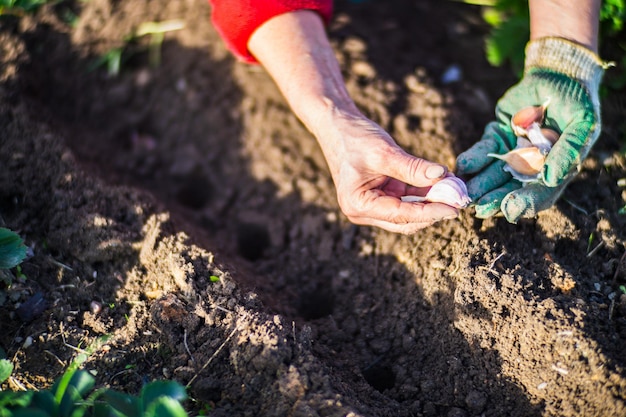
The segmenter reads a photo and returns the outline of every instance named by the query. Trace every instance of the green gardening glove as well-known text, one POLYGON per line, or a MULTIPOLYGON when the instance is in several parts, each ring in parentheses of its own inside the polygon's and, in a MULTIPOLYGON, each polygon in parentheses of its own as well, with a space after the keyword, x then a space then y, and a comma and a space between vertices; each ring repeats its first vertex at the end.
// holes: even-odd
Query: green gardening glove
POLYGON ((581 164, 599 135, 601 128, 598 90, 606 65, 591 51, 579 45, 561 38, 542 38, 527 43, 524 74, 520 82, 508 90, 498 102, 496 108, 496 120, 488 124, 480 141, 457 157, 456 170, 458 175, 476 174, 467 184, 469 194, 475 204, 477 218, 488 218, 501 211, 509 222, 516 223, 521 217, 533 217, 540 211, 552 206, 570 181, 580 169, 581 164), (547 156, 542 170, 535 181, 521 183, 508 172, 503 170, 506 163, 487 154, 504 154, 517 146, 517 139, 511 127, 511 117, 525 107, 542 105, 548 101, 543 125, 561 134, 547 156))

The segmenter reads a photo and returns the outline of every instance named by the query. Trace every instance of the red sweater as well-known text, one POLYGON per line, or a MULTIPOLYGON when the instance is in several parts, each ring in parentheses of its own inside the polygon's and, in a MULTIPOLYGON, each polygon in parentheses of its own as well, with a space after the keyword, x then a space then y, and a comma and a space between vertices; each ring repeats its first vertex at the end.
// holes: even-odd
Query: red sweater
POLYGON ((275 16, 292 11, 304 9, 313 10, 321 15, 325 23, 329 23, 332 13, 332 0, 209 0, 212 6, 212 21, 229 49, 239 58, 246 62, 252 63, 257 62, 247 49, 247 44, 251 35, 260 25, 275 16))

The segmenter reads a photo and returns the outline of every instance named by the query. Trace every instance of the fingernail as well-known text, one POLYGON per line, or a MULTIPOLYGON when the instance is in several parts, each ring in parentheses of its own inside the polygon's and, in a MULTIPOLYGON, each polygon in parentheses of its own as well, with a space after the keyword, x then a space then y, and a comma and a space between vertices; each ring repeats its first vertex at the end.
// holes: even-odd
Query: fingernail
POLYGON ((445 173, 445 168, 439 165, 431 165, 426 169, 425 174, 426 178, 430 179, 434 179, 442 177, 445 173))

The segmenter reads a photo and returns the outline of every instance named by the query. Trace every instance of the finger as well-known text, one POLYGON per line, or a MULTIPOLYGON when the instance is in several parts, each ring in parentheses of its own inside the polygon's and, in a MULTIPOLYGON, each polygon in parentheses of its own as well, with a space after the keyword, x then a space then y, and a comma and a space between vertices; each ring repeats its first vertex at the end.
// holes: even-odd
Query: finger
POLYGON ((401 181, 408 185, 419 187, 426 187, 432 185, 447 175, 448 171, 447 167, 424 159, 415 157, 403 152, 396 154, 391 158, 376 166, 382 167, 382 174, 401 181))
POLYGON ((547 187, 538 183, 533 183, 511 193, 504 198, 501 205, 501 209, 507 220, 511 223, 516 223, 521 218, 526 218, 535 217, 539 212, 552 206, 560 196, 566 184, 556 187, 547 187))
POLYGON ((420 223, 398 224, 374 219, 367 223, 368 226, 373 226, 394 233, 398 233, 406 235, 411 235, 416 233, 421 230, 433 225, 435 222, 420 223))
POLYGON ((362 207, 357 211, 346 210, 346 214, 353 223, 372 225, 391 231, 405 233, 408 231, 415 231, 433 224, 443 219, 451 219, 458 216, 458 210, 450 206, 439 203, 417 203, 403 202, 399 199, 394 197, 375 195, 375 193, 370 193, 366 202, 360 206, 362 207))
POLYGON ((547 157, 543 173, 543 180, 546 185, 550 187, 554 187, 560 184, 574 168, 579 166, 581 162, 581 153, 588 140, 591 136, 593 131, 597 126, 595 123, 593 115, 589 117, 579 121, 568 126, 562 133, 547 157))
POLYGON ((458 156, 456 162, 456 172, 460 175, 477 173, 493 162, 493 157, 486 156, 490 153, 495 153, 499 154, 504 153, 510 150, 508 145, 509 141, 509 135, 513 136, 513 132, 506 132, 498 122, 491 122, 486 127, 481 139, 469 149, 458 156))
POLYGON ((506 163, 503 161, 498 160, 490 165, 479 174, 473 178, 469 180, 466 184, 470 198, 474 201, 478 200, 484 195, 502 186, 511 180, 511 174, 503 170, 506 163))
POLYGON ((485 219, 496 215, 501 209, 501 203, 509 193, 521 187, 521 183, 517 181, 513 180, 486 194, 478 200, 475 206, 476 212, 476 217, 485 219))

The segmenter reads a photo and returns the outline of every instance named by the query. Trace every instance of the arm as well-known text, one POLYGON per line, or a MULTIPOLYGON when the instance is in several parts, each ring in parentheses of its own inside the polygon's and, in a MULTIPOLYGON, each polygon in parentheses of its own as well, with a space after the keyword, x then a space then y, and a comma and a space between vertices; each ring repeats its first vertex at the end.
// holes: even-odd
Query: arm
POLYGON ((502 212, 509 222, 516 223, 521 217, 533 217, 540 211, 551 207, 580 169, 583 161, 598 138, 601 130, 599 87, 606 65, 597 55, 600 0, 583 0, 576 2, 561 0, 529 0, 531 38, 525 49, 524 75, 518 84, 510 88, 498 102, 495 113, 496 120, 488 124, 481 140, 457 158, 457 169, 460 174, 478 174, 467 182, 469 193, 476 203, 476 216, 486 218, 502 212), (550 104, 546 109, 545 125, 560 135, 558 140, 546 156, 542 168, 536 177, 512 179, 503 162, 491 158, 490 154, 504 154, 519 145, 510 125, 511 117, 522 108, 543 104, 548 100, 550 104), (524 188, 516 179, 526 182, 524 188))
POLYGON ((598 52, 598 35, 600 0, 582 0, 574 2, 567 0, 529 0, 530 22, 530 41, 545 37, 559 37, 570 40, 583 46, 596 53, 598 52))
POLYGON ((456 208, 442 204, 421 204, 401 202, 400 196, 410 194, 424 194, 425 190, 446 175, 445 167, 410 155, 403 151, 383 129, 362 115, 348 94, 333 50, 328 41, 323 23, 318 14, 307 10, 301 10, 276 16, 261 25, 250 37, 247 48, 265 68, 276 83, 294 112, 316 138, 324 154, 337 189, 338 201, 344 213, 353 223, 377 226, 391 231, 409 234, 445 218, 454 218, 459 214, 456 208))

